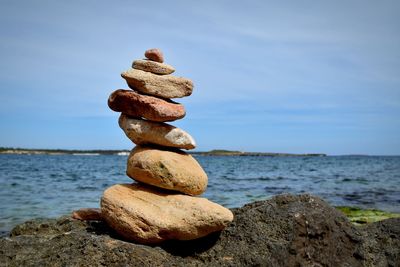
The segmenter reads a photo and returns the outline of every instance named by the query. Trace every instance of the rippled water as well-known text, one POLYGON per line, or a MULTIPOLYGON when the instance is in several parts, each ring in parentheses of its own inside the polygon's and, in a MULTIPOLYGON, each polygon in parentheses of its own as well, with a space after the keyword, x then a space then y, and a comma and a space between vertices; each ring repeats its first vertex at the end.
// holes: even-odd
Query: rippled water
MULTIPOLYGON (((376 208, 400 213, 400 157, 375 156, 371 157, 357 156, 327 157, 283 157, 195 156, 209 176, 209 185, 204 197, 228 207, 238 207, 255 200, 265 199, 280 193, 310 193, 320 196, 334 205, 349 205, 367 208, 376 208)), ((109 186, 116 183, 129 183, 133 181, 125 175, 126 156, 107 155, 93 156, 61 155, 0 155, 0 231, 6 231, 15 225, 28 219, 39 217, 54 217, 65 214, 82 207, 98 207, 102 191, 109 186)))

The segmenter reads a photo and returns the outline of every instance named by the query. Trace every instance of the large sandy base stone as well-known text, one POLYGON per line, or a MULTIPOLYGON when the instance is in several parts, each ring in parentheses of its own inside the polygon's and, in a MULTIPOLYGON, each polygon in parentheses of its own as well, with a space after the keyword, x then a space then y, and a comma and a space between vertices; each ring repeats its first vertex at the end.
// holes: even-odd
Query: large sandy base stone
POLYGON ((107 224, 123 237, 128 240, 132 240, 144 244, 159 243, 168 239, 187 240, 196 239, 207 235, 213 232, 220 231, 226 227, 233 219, 233 215, 231 211, 204 198, 194 197, 178 194, 172 194, 152 187, 139 184, 119 184, 111 187, 105 191, 101 200, 101 205, 102 215, 107 224))

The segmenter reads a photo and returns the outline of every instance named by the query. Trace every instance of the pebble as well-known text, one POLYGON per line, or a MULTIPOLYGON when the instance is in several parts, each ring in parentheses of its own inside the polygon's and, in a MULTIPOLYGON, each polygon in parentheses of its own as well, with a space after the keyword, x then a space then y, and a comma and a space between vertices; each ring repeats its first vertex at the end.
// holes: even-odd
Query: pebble
POLYGON ((145 51, 145 52, 144 56, 150 60, 157 62, 162 63, 164 62, 164 58, 163 54, 161 50, 157 48, 152 48, 154 49, 149 49, 145 51))
POLYGON ((84 208, 77 210, 73 211, 71 216, 73 219, 84 220, 84 221, 89 220, 89 221, 92 220, 99 221, 103 220, 101 212, 101 210, 97 208, 84 208))

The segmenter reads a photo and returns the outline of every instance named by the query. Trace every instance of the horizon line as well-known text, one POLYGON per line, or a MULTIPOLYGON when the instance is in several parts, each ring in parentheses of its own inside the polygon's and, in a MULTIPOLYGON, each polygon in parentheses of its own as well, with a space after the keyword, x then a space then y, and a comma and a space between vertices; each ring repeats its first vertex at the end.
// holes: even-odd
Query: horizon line
MULTIPOLYGON (((234 153, 244 153, 253 154, 251 153, 258 154, 256 153, 263 154, 286 154, 291 155, 289 154, 296 155, 314 155, 337 156, 400 156, 400 154, 362 154, 358 153, 340 154, 315 153, 311 152, 304 153, 282 152, 260 151, 244 151, 229 149, 213 149, 206 151, 193 149, 195 150, 183 150, 189 153, 209 153, 214 151, 216 152, 221 151, 229 153, 229 152, 234 153)), ((133 149, 78 149, 70 148, 66 149, 62 148, 32 148, 10 147, 4 147, 0 146, 0 154, 7 154, 2 152, 8 150, 44 151, 49 151, 84 152, 95 152, 93 151, 102 152, 120 152, 131 151, 133 149)))

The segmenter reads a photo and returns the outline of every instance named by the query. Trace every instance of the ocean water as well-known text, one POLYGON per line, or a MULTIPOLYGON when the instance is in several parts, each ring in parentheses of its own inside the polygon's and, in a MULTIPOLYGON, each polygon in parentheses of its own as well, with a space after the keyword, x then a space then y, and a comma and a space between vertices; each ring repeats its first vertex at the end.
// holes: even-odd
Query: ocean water
MULTIPOLYGON (((230 208, 239 207, 252 201, 266 199, 276 194, 287 193, 297 194, 310 193, 321 197, 333 205, 357 206, 364 208, 375 208, 400 213, 400 156, 339 156, 317 157, 278 157, 202 156, 195 156, 209 176, 209 185, 204 197, 230 208)), ((17 224, 32 218, 45 217, 55 217, 69 213, 75 209, 86 207, 99 207, 99 200, 104 189, 116 183, 129 183, 133 181, 125 175, 127 156, 107 155, 92 156, 88 155, 8 155, 0 154, 0 232, 8 231, 17 224)))

